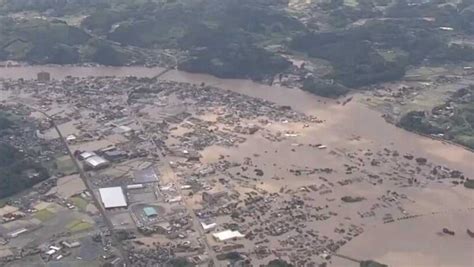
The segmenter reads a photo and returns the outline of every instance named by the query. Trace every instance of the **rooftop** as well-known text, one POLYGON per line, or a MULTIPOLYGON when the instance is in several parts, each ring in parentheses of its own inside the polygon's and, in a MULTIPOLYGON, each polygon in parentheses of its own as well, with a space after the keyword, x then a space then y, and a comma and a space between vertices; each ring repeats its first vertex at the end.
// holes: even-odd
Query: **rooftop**
POLYGON ((87 164, 91 166, 92 167, 98 167, 104 165, 108 163, 108 161, 103 158, 99 156, 93 156, 89 157, 85 160, 87 164))
POLYGON ((241 238, 245 236, 238 231, 226 230, 224 231, 212 234, 214 238, 218 240, 219 241, 224 241, 235 238, 241 238))
POLYGON ((80 154, 80 156, 82 159, 86 159, 96 155, 94 152, 84 152, 80 154))
POLYGON ((100 188, 99 191, 104 207, 107 208, 127 207, 127 203, 122 187, 110 187, 106 188, 100 188))
POLYGON ((152 207, 145 207, 143 210, 146 216, 150 217, 151 216, 156 216, 157 214, 156 210, 152 207))

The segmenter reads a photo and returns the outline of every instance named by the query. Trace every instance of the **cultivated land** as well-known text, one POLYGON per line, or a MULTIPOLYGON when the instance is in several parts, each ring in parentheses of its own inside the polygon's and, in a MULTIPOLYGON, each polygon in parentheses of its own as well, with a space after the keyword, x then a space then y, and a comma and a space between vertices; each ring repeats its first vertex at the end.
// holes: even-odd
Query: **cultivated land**
MULTIPOLYGON (((297 266, 316 265, 326 262, 335 266, 358 265, 334 255, 339 254, 361 260, 373 259, 394 266, 411 266, 415 263, 441 267, 451 263, 463 266, 472 260, 471 254, 474 244, 465 230, 472 229, 473 193, 462 184, 474 174, 474 155, 465 149, 409 133, 385 122, 380 113, 369 109, 358 101, 339 101, 319 98, 298 90, 265 86, 241 80, 222 80, 202 75, 193 75, 171 70, 158 80, 116 77, 69 78, 46 82, 5 80, 2 95, 3 104, 14 110, 18 101, 39 108, 54 118, 63 133, 77 137, 67 142, 73 151, 90 152, 106 157, 106 150, 119 152, 123 156, 110 159, 110 164, 103 168, 89 171, 88 180, 95 195, 101 187, 123 186, 129 207, 107 210, 106 214, 128 254, 132 266, 169 263, 170 259, 182 257, 204 266, 212 260, 216 266, 224 266, 226 262, 246 261, 252 266, 258 266, 278 257, 297 266), (221 242, 212 235, 225 230, 237 231, 245 236, 221 242), (156 217, 148 217, 144 211, 149 206, 157 212, 156 217), (442 232, 443 227, 456 232, 454 236, 442 232), (447 255, 446 246, 457 253, 447 255), (407 254, 415 250, 421 252, 417 255, 407 254), (215 226, 204 229, 202 223, 215 226), (139 188, 126 187, 141 184, 139 188)), ((79 234, 89 231, 94 222, 84 215, 97 214, 82 186, 75 185, 78 175, 73 174, 59 179, 57 188, 52 191, 71 201, 76 207, 60 218, 71 233, 79 234)), ((60 208, 42 205, 35 216, 37 225, 53 222, 49 213, 61 212, 60 208)), ((115 257, 103 259, 96 254, 87 259, 89 264, 99 261, 112 261, 115 257)), ((68 256, 60 261, 70 262, 84 260, 68 256)), ((44 138, 48 139, 50 130, 44 129, 44 138)))

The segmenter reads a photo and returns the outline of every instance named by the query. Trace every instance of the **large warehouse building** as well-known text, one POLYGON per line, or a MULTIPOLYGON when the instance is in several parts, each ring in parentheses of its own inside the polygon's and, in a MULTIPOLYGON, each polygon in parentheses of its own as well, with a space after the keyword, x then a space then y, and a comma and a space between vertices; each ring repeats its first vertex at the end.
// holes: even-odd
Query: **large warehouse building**
POLYGON ((103 204, 106 209, 127 207, 127 201, 124 193, 122 187, 110 187, 106 188, 100 188, 99 191, 101 199, 103 204))
POLYGON ((109 165, 109 162, 100 156, 94 155, 95 156, 88 157, 85 161, 85 162, 90 168, 95 169, 99 169, 105 167, 109 165))

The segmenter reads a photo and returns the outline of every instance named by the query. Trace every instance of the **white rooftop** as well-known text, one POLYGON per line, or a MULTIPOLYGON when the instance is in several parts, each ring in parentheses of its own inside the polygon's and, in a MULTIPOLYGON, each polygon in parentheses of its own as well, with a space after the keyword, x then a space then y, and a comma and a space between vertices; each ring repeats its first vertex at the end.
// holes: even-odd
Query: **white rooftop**
POLYGON ((127 207, 127 203, 122 187, 110 187, 106 188, 100 188, 99 191, 101 198, 103 204, 105 208, 110 208, 127 207))
POLYGON ((202 226, 204 230, 209 230, 214 228, 218 225, 216 223, 212 223, 206 224, 205 222, 201 222, 201 226, 202 226))
POLYGON ((245 236, 238 231, 226 230, 221 232, 215 233, 212 234, 214 238, 215 238, 219 241, 224 241, 235 238, 241 238, 245 236))
POLYGON ((99 156, 95 155, 95 156, 88 157, 86 160, 86 163, 93 167, 97 167, 108 163, 108 161, 103 158, 99 156))
POLYGON ((73 141, 77 139, 77 137, 75 135, 71 134, 70 136, 69 134, 66 138, 67 141, 73 141))
POLYGON ((129 127, 124 125, 122 125, 117 128, 119 128, 121 132, 126 133, 132 131, 132 128, 129 127))
POLYGON ((82 159, 86 159, 96 155, 94 152, 84 152, 80 154, 80 156, 82 159))

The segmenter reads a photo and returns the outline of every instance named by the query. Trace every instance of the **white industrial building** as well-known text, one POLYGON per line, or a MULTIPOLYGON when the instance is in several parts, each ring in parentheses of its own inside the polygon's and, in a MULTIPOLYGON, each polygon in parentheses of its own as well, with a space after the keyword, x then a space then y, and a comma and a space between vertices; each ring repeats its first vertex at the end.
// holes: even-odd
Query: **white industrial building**
POLYGON ((100 188, 99 191, 101 199, 103 204, 106 209, 127 207, 127 201, 124 193, 122 189, 122 187, 109 187, 107 188, 100 188))
POLYGON ((128 190, 137 189, 141 189, 145 188, 144 184, 129 184, 131 185, 127 185, 126 188, 128 190))
POLYGON ((93 156, 96 156, 96 153, 92 152, 89 152, 85 151, 87 152, 83 152, 79 155, 79 159, 84 160, 93 156))
POLYGON ((214 238, 218 241, 224 241, 232 239, 241 238, 245 236, 238 231, 226 230, 221 232, 215 233, 212 234, 214 238))
POLYGON ((98 169, 106 166, 110 163, 107 160, 99 156, 95 155, 96 156, 92 156, 86 159, 85 162, 88 166, 94 169, 98 169))
POLYGON ((12 237, 10 238, 15 238, 19 236, 19 235, 27 232, 28 230, 26 228, 22 228, 22 229, 17 230, 8 234, 8 236, 12 237))

